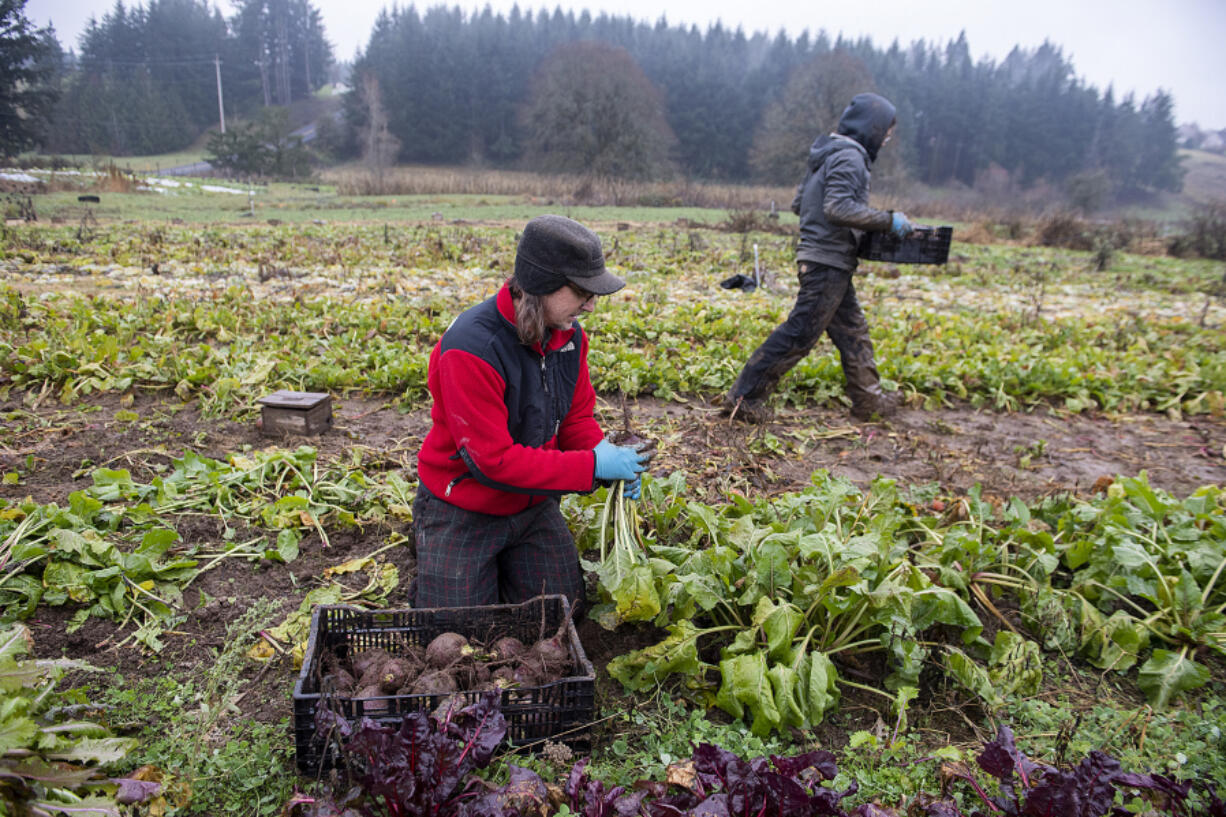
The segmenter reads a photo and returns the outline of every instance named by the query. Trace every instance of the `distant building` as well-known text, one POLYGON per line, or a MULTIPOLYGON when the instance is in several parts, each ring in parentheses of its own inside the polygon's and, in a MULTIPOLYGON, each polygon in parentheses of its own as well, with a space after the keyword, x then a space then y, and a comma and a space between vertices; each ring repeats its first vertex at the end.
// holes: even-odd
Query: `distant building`
POLYGON ((1195 123, 1185 123, 1178 127, 1176 133, 1177 142, 1180 147, 1190 148, 1194 149, 1199 148, 1200 144, 1204 137, 1203 133, 1195 123))

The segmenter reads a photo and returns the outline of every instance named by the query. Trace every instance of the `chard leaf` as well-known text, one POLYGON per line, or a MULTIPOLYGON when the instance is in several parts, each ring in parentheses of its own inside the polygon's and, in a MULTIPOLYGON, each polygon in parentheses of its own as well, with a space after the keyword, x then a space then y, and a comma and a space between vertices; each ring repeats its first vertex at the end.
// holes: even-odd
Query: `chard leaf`
MULTIPOLYGON (((93 599, 94 593, 89 589, 90 571, 76 563, 64 561, 51 561, 44 570, 43 581, 49 591, 53 589, 66 595, 69 599, 81 603, 87 603, 93 599)), ((50 603, 54 603, 50 592, 46 598, 50 603)))
POLYGON ((1132 667, 1139 659, 1139 654, 1149 646, 1149 630, 1123 610, 1118 610, 1103 621, 1099 615, 1092 626, 1087 627, 1083 635, 1083 651, 1093 665, 1100 668, 1122 672, 1132 667))
POLYGON ((781 715, 775 703, 774 691, 767 673, 766 657, 762 652, 723 659, 720 663, 722 682, 716 698, 716 704, 735 717, 743 719, 747 709, 752 716, 751 732, 759 736, 766 736, 781 724, 781 715))
POLYGON ((979 664, 957 648, 946 647, 945 668, 947 672, 959 685, 979 698, 992 709, 998 708, 1002 701, 986 670, 979 664))
POLYGON ((599 574, 602 586, 609 594, 613 607, 600 617, 600 624, 607 629, 615 629, 619 624, 629 621, 650 621, 660 613, 661 607, 659 596, 655 587, 654 575, 649 564, 624 565, 614 558, 603 563, 599 574))
POLYGON ((1002 697, 1018 694, 1029 695, 1037 693, 1043 678, 1042 661, 1038 644, 1009 631, 1002 630, 997 633, 989 660, 991 667, 987 674, 993 686, 1002 697))
POLYGON ((768 657, 771 661, 780 662, 787 660, 795 637, 799 628, 804 622, 803 612, 790 603, 776 604, 768 598, 763 598, 758 601, 752 622, 754 627, 761 627, 767 638, 768 657))
POLYGON ((1091 603, 1076 593, 1048 588, 1043 588, 1036 594, 1023 595, 1021 606, 1029 631, 1043 638, 1043 644, 1046 649, 1073 652, 1078 650, 1082 642, 1080 634, 1093 626, 1097 612, 1091 603))
POLYGON ((687 597, 695 602, 702 610, 707 611, 713 609, 724 601, 724 594, 716 578, 710 575, 699 573, 691 573, 677 576, 677 584, 687 597))
MULTIPOLYGON (((777 597, 781 590, 785 590, 791 586, 792 566, 787 548, 779 540, 767 539, 759 545, 754 555, 756 587, 769 598, 777 597)), ((746 604, 752 592, 747 592, 741 603, 746 604)))
POLYGON ((827 575, 817 590, 818 595, 824 595, 834 588, 845 587, 851 587, 857 584, 861 578, 859 571, 854 566, 846 565, 827 575))
POLYGON ((1139 671, 1138 683, 1152 706, 1160 710, 1165 709, 1172 699, 1183 693, 1203 686, 1210 679, 1210 672, 1208 668, 1187 657, 1188 649, 1185 647, 1178 653, 1156 648, 1139 671))
POLYGON ((656 685, 670 674, 677 673, 689 676, 700 675, 708 665, 699 660, 696 641, 701 634, 689 620, 683 620, 668 627, 669 635, 662 641, 650 647, 619 656, 608 663, 607 670, 612 677, 621 682, 628 691, 636 692, 656 685))
POLYGON ((721 542, 721 525, 714 509, 703 504, 691 501, 687 503, 686 514, 696 529, 705 529, 712 543, 721 542))
POLYGON ((970 644, 978 638, 982 631, 982 623, 970 606, 957 594, 945 588, 939 587, 930 587, 916 594, 912 615, 913 625, 916 631, 922 631, 936 623, 946 624, 958 629, 964 644, 970 644))
POLYGON ((825 713, 836 706, 839 698, 837 669, 826 654, 814 651, 803 657, 800 670, 804 683, 804 696, 805 714, 809 724, 815 726, 823 720, 825 713))
POLYGON ((798 672, 791 667, 781 664, 772 664, 767 672, 773 692, 775 707, 779 714, 782 725, 801 727, 808 725, 802 697, 803 693, 803 683, 798 672))

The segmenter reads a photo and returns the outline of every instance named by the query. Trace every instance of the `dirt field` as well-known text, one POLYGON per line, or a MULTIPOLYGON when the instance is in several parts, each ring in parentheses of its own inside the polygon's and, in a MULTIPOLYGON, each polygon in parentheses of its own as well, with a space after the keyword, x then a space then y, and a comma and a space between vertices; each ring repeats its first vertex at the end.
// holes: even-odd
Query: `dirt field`
MULTIPOLYGON (((844 412, 833 408, 782 411, 767 427, 731 424, 707 404, 636 400, 630 407, 636 429, 660 439, 660 452, 652 468, 657 475, 683 469, 696 498, 715 503, 726 489, 754 495, 792 491, 807 485, 812 471, 822 467, 865 487, 877 474, 896 479, 903 487, 937 483, 939 495, 959 496, 978 482, 988 498, 1035 497, 1065 491, 1089 493, 1100 478, 1147 471, 1152 484, 1182 497, 1201 485, 1226 483, 1226 421, 1203 417, 1172 420, 1156 415, 1114 417, 996 414, 965 409, 934 411, 906 409, 887 423, 852 423, 844 412)), ((153 477, 154 467, 189 449, 216 458, 244 448, 270 445, 254 424, 200 419, 196 408, 153 396, 140 396, 128 407, 112 396, 68 408, 51 402, 30 411, 16 393, 0 409, 9 420, 0 432, 0 471, 22 470, 21 484, 0 486, 0 497, 66 504, 70 492, 89 486, 92 467, 128 468, 139 482, 153 477), (140 422, 115 419, 121 407, 140 416, 140 422)), ((127 646, 116 649, 116 624, 95 618, 69 636, 62 627, 74 610, 41 606, 31 625, 40 656, 67 655, 134 676, 158 672, 169 664, 183 670, 209 658, 208 649, 223 646, 226 626, 255 598, 281 599, 285 613, 294 608, 325 567, 371 552, 385 544, 389 530, 366 528, 362 533, 337 532, 326 550, 314 534, 303 539, 300 557, 287 565, 253 565, 229 559, 194 582, 186 598, 193 610, 183 627, 166 636, 166 651, 155 656, 127 646)), ((351 397, 337 401, 335 429, 323 437, 282 440, 281 446, 317 445, 323 459, 346 457, 361 446, 366 468, 403 469, 406 478, 413 476, 416 452, 429 421, 426 408, 401 415, 387 400, 351 397)), ((244 716, 274 723, 290 716, 293 670, 285 657, 248 671, 251 684, 239 703, 244 716)), ((589 624, 582 629, 585 646, 599 668, 617 654, 652 641, 648 632, 606 633, 589 624)), ((178 533, 186 544, 220 541, 221 520, 187 516, 178 533)), ((410 547, 390 551, 402 580, 390 603, 402 607, 414 564, 410 547)), ((602 401, 597 412, 607 429, 621 426, 621 406, 602 401)))

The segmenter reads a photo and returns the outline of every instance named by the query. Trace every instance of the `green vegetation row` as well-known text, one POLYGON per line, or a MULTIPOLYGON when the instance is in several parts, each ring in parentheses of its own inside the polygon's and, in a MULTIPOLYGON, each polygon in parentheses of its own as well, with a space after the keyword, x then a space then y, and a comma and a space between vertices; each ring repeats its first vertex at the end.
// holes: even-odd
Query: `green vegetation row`
MULTIPOLYGON (((359 278, 397 268, 416 277, 424 270, 474 266, 510 274, 518 232, 504 227, 404 222, 404 207, 426 210, 443 206, 436 196, 407 196, 355 199, 294 189, 292 195, 279 190, 267 204, 257 195, 257 207, 275 223, 283 203, 287 220, 348 208, 367 210, 365 223, 176 224, 126 223, 25 224, 0 229, 0 258, 14 272, 40 275, 50 272, 84 272, 114 266, 150 269, 157 263, 170 287, 178 276, 231 276, 260 265, 306 275, 333 268, 359 278), (377 213, 383 209, 391 211, 382 222, 377 213)), ((1144 292, 1200 293, 1221 298, 1222 269, 1220 263, 1115 252, 1101 259, 1092 252, 1040 247, 955 243, 948 266, 912 268, 913 274, 968 286, 1032 291, 1076 282, 1104 293, 1132 290, 1144 292)), ((624 272, 714 277, 751 267, 757 245, 761 268, 789 278, 793 267, 793 236, 743 231, 736 221, 747 213, 724 213, 723 228, 739 227, 733 232, 671 226, 607 229, 599 224, 607 262, 624 272)), ((479 215, 494 203, 525 205, 513 196, 467 197, 468 213, 479 215)), ((1092 251, 1092 246, 1080 237, 1037 235, 1036 240, 1092 251)), ((710 211, 673 208, 657 210, 662 218, 705 214, 712 225, 721 220, 710 211)), ((610 217, 611 208, 590 208, 595 217, 610 217)), ((866 262, 863 271, 880 270, 881 266, 866 262)), ((173 209, 176 198, 163 205, 173 209)))
MULTIPOLYGON (((126 469, 95 468, 90 488, 72 492, 65 507, 28 501, 0 502, 0 567, 7 568, 0 579, 0 623, 28 618, 42 605, 74 607, 67 632, 78 630, 91 616, 108 619, 131 631, 117 642, 133 640, 153 651, 162 650, 161 634, 187 617, 184 590, 202 574, 226 560, 284 563, 297 559, 303 539, 310 536, 314 546, 328 547, 329 533, 380 525, 390 517, 408 518, 414 487, 393 471, 378 479, 368 476, 360 460, 322 465, 311 447, 290 451, 275 449, 229 456, 224 463, 189 451, 148 483, 137 483, 126 469), (184 516, 217 517, 223 530, 218 542, 181 542, 177 529, 184 516)), ((383 599, 398 580, 395 569, 367 558, 347 571, 370 576, 364 588, 352 590, 332 581, 307 594, 303 613, 277 631, 295 647, 304 637, 312 604, 383 599)), ((20 470, 6 474, 6 483, 20 484, 20 470)))
POLYGON ((586 566, 599 576, 605 602, 591 614, 609 629, 628 621, 650 621, 669 633, 660 643, 611 661, 607 671, 632 691, 648 690, 673 674, 683 677, 700 699, 748 721, 759 736, 784 727, 813 728, 835 706, 844 686, 877 693, 889 701, 902 728, 909 703, 921 692, 920 671, 934 664, 990 711, 1010 696, 1035 694, 1043 683, 1039 645, 1066 655, 1079 654, 1098 668, 1123 673, 1139 663, 1138 684, 1156 710, 1208 681, 1211 671, 1196 657, 1226 654, 1226 493, 1207 485, 1182 501, 1150 486, 1145 475, 1117 480, 1104 497, 1082 500, 1062 495, 1030 506, 1014 498, 998 510, 974 490, 948 513, 935 517, 903 496, 891 480, 878 479, 868 493, 819 471, 804 492, 754 501, 733 495, 729 504, 714 508, 688 499, 683 474, 648 483, 642 505, 642 537, 616 529, 611 546, 604 542, 613 500, 599 495, 578 500, 587 533, 580 550, 600 550, 601 559, 586 566), (881 688, 854 682, 835 666, 842 658, 869 653, 882 653, 888 673, 881 688), (997 617, 994 641, 982 639, 983 622, 971 605, 997 617), (1022 629, 996 607, 1004 597, 1022 629))
MULTIPOLYGON (((637 696, 680 695, 691 703, 660 706, 617 727, 651 734, 638 756, 615 738, 602 768, 629 778, 645 766, 686 756, 689 740, 711 740, 751 755, 781 750, 787 726, 808 730, 839 715, 840 701, 852 689, 866 693, 892 714, 883 734, 854 734, 848 778, 906 791, 931 785, 930 772, 879 769, 881 759, 913 763, 922 757, 912 719, 933 691, 932 668, 959 697, 999 721, 1025 722, 1037 732, 1061 720, 1059 703, 1037 694, 1061 669, 1054 656, 1079 656, 1102 671, 1108 687, 1140 688, 1153 709, 1132 714, 1155 726, 1148 750, 1131 743, 1134 762, 1224 783, 1222 709, 1211 697, 1201 719, 1172 704, 1210 682, 1210 667, 1220 667, 1226 639, 1226 493, 1207 486, 1180 500, 1149 486, 1144 476, 1118 479, 1104 497, 990 504, 973 492, 937 517, 923 489, 903 491, 884 479, 865 492, 820 472, 805 491, 753 502, 734 495, 722 506, 689 500, 682 475, 644 482, 641 553, 593 562, 604 601, 591 614, 606 625, 646 620, 666 629, 663 642, 611 661, 608 672, 637 696), (721 708, 738 720, 730 726, 703 716, 709 707, 721 708), (869 680, 848 672, 847 664, 884 668, 869 680), (989 640, 981 635, 988 622, 999 631, 989 640), (669 730, 656 728, 666 719, 681 719, 669 730)), ((290 562, 303 547, 322 547, 330 532, 406 517, 413 486, 374 462, 320 462, 312 449, 235 453, 222 461, 187 452, 145 483, 118 469, 95 468, 91 487, 72 495, 67 507, 27 502, 0 503, 0 540, 7 569, 0 591, 3 620, 27 619, 45 604, 75 607, 71 627, 97 615, 117 624, 116 643, 130 638, 156 650, 160 632, 184 621, 184 589, 220 560, 290 562), (176 529, 184 518, 203 514, 222 521, 224 534, 215 544, 179 542, 176 529)), ((286 644, 303 638, 311 604, 341 601, 380 606, 398 578, 366 559, 334 569, 331 581, 308 591, 286 621, 246 622, 286 644)), ((1094 711, 1076 744, 1040 738, 1035 752, 1080 752, 1110 743, 1128 746, 1121 712, 1094 711)), ((566 500, 585 552, 596 557, 604 493, 566 500)), ((175 766, 167 770, 192 786, 190 750, 151 732, 138 756, 175 766)), ((238 734, 206 765, 214 774, 240 761, 245 739, 238 734)), ((283 733, 259 733, 259 755, 284 765, 283 733)), ((163 679, 154 686, 215 707, 217 695, 163 679)), ((285 789, 266 769, 243 774, 265 791, 285 789)), ((230 666, 240 666, 252 633, 226 645, 230 666)), ((188 718, 180 726, 200 738, 205 728, 188 718)), ((126 707, 145 698, 111 696, 126 707)), ((222 709, 202 709, 212 726, 222 709)), ((959 759, 952 746, 939 757, 959 759)))
MULTIPOLYGON (((252 407, 255 399, 271 388, 391 394, 408 406, 424 397, 428 353, 455 314, 467 304, 454 295, 431 293, 415 300, 387 294, 380 300, 354 303, 330 299, 271 303, 240 286, 203 300, 156 296, 137 301, 67 295, 34 295, 6 288, 0 294, 0 389, 54 396, 67 404, 96 392, 173 391, 182 400, 199 399, 206 413, 214 415, 252 407)), ((933 407, 958 399, 1007 410, 1053 403, 1069 410, 1176 410, 1191 413, 1221 412, 1226 391, 1226 344, 1221 333, 1184 318, 1099 314, 1038 320, 1024 310, 994 312, 948 303, 944 311, 887 303, 873 310, 872 330, 883 376, 917 401, 933 407)), ((784 298, 733 301, 690 288, 675 291, 670 283, 648 281, 631 301, 612 301, 586 322, 593 339, 591 361, 595 387, 604 393, 712 395, 728 389, 744 360, 786 313, 784 298)), ((801 404, 827 400, 840 393, 842 376, 834 353, 810 355, 782 382, 781 399, 801 404)), ((474 291, 493 292, 501 275, 480 277, 474 291)))

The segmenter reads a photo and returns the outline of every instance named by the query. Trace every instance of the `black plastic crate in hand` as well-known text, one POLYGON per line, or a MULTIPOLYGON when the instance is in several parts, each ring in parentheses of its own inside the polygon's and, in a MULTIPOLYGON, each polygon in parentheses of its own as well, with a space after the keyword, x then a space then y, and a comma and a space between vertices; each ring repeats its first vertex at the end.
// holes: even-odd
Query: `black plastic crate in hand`
POLYGON ((863 235, 858 246, 858 257, 868 260, 909 264, 943 264, 947 262, 952 238, 953 227, 947 226, 935 227, 921 226, 916 228, 907 237, 899 238, 888 232, 870 232, 863 235))
POLYGON ((564 621, 573 675, 543 685, 503 689, 500 708, 507 721, 509 741, 517 748, 551 739, 586 752, 590 747, 590 728, 594 715, 594 669, 581 646, 566 597, 560 595, 540 596, 523 603, 470 607, 370 611, 342 605, 321 605, 314 609, 304 661, 293 692, 293 726, 298 770, 302 775, 314 775, 334 764, 332 744, 316 735, 315 712, 324 704, 354 723, 365 716, 385 725, 399 725, 404 715, 414 711, 433 712, 443 703, 457 696, 471 704, 483 693, 478 690, 448 694, 405 694, 363 698, 348 697, 333 693, 321 662, 328 652, 343 661, 364 650, 380 647, 395 657, 411 646, 424 647, 441 633, 452 632, 486 643, 508 635, 529 644, 554 634, 564 621))

